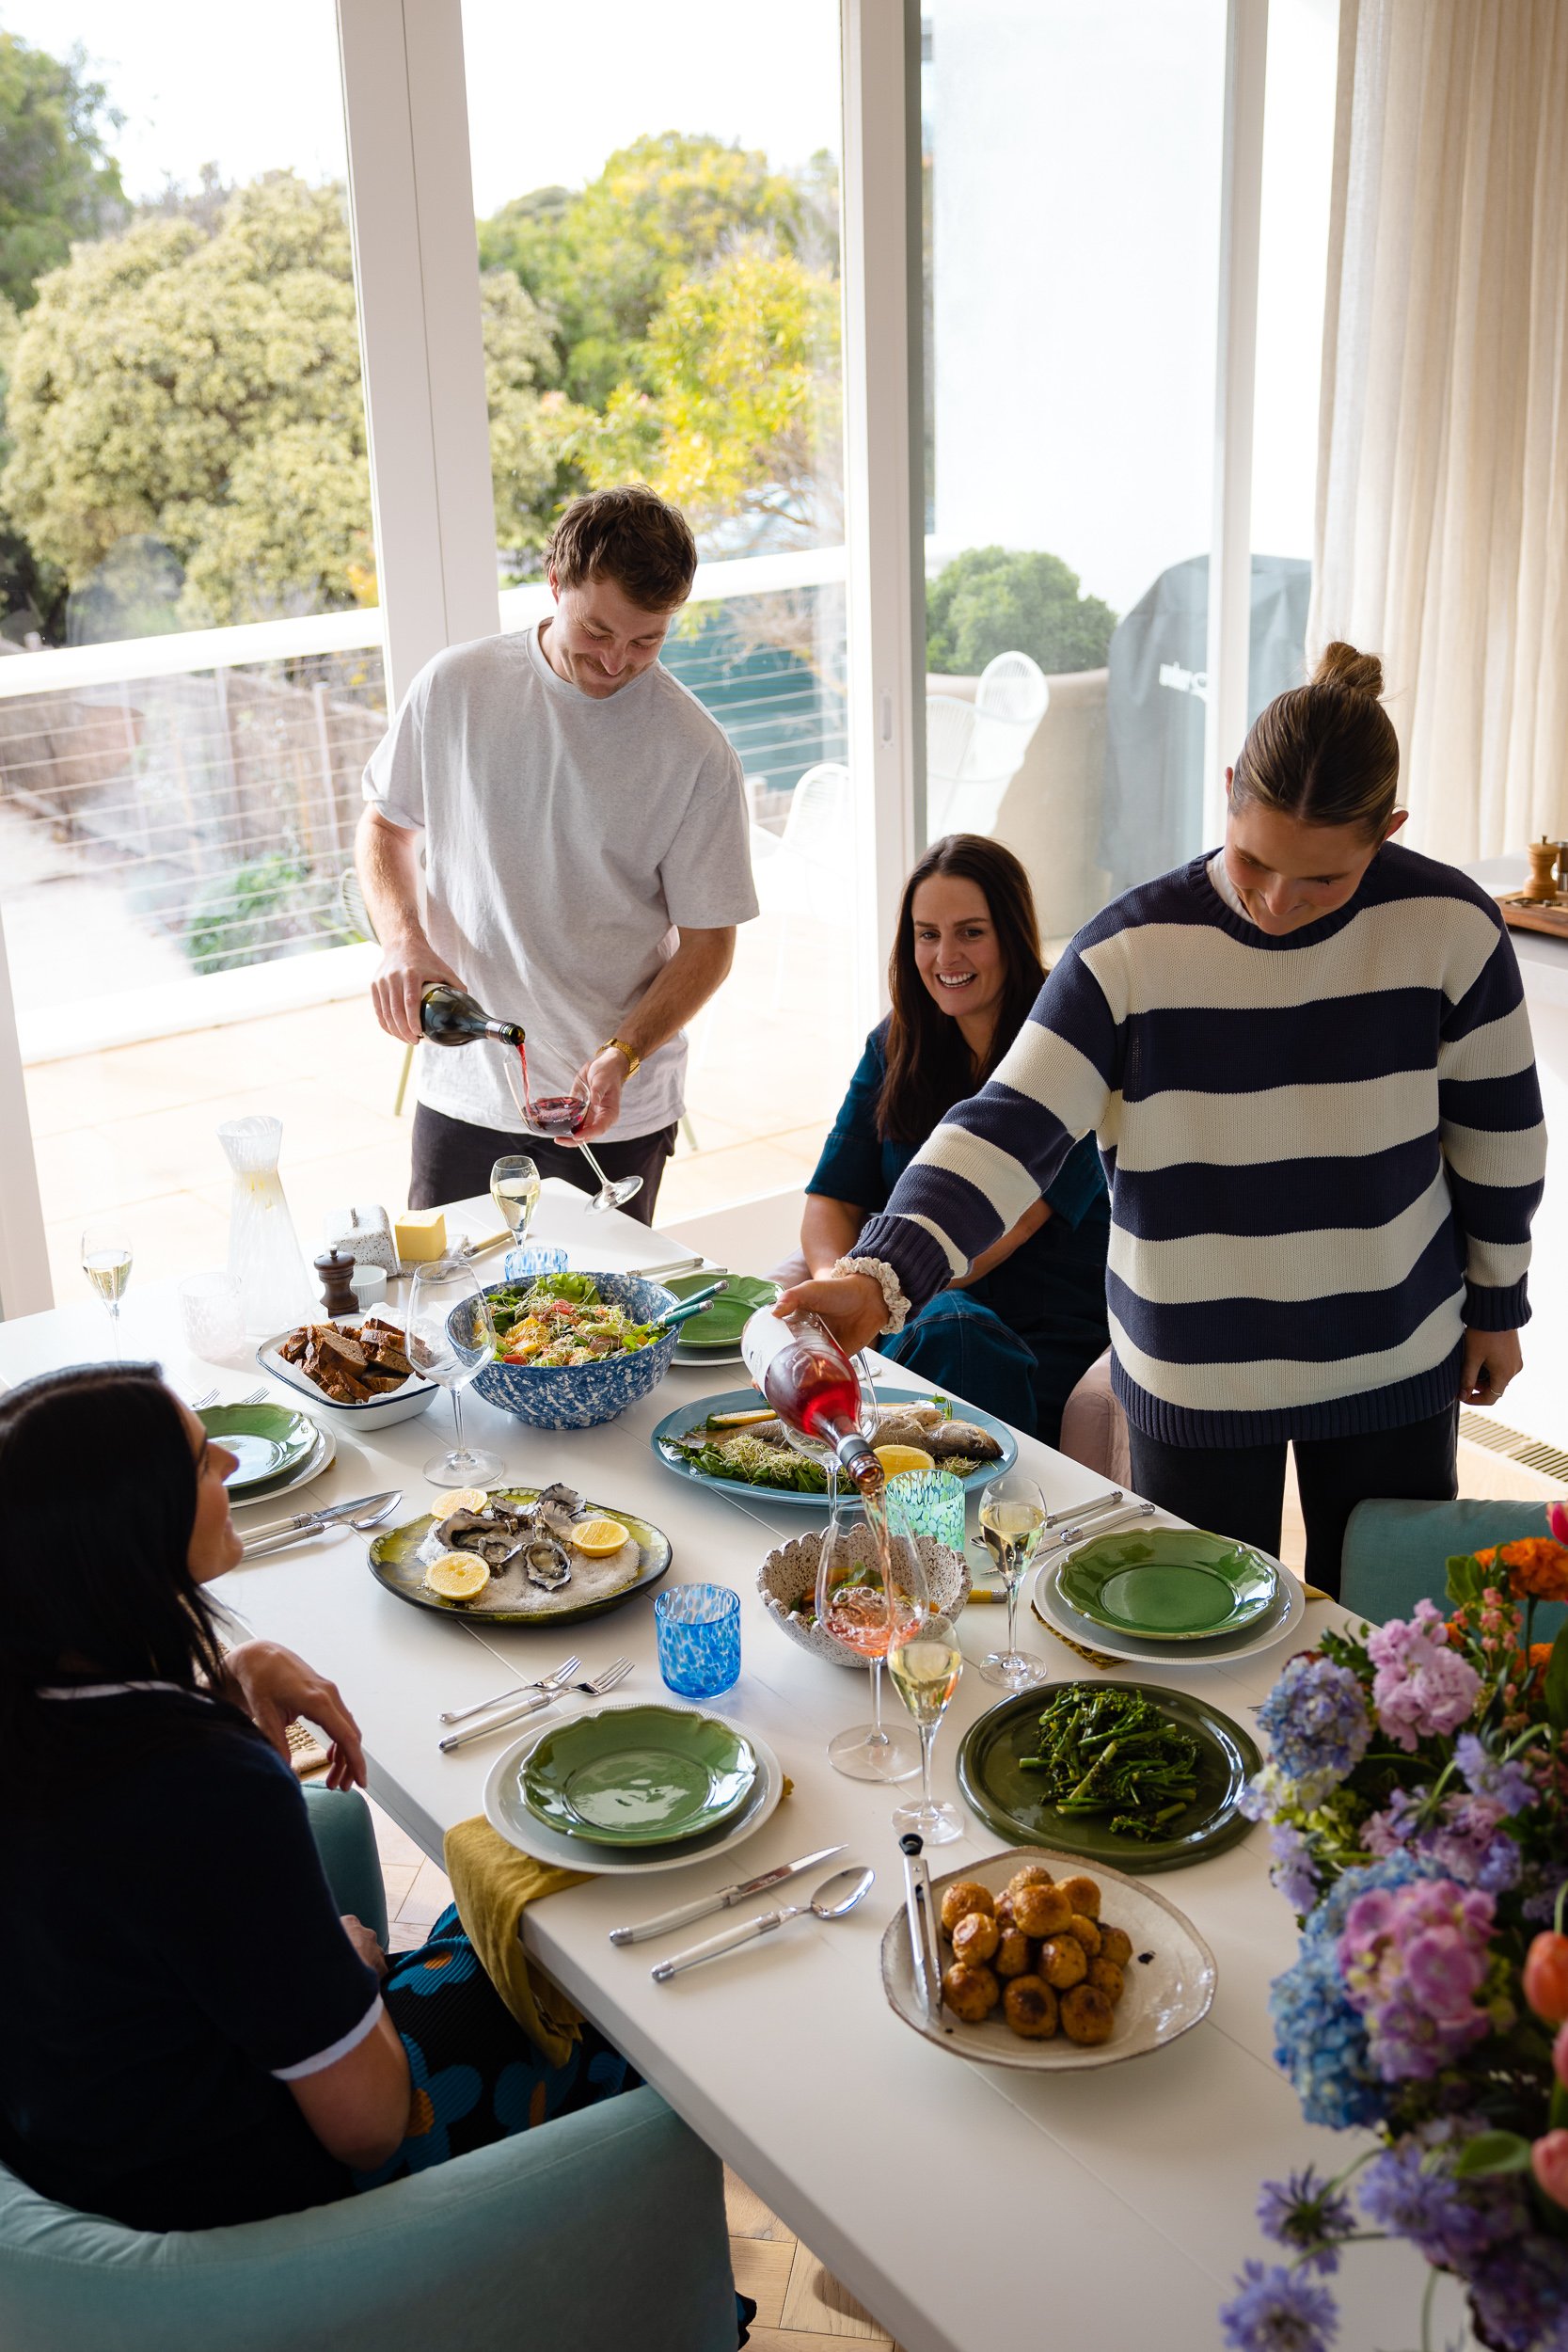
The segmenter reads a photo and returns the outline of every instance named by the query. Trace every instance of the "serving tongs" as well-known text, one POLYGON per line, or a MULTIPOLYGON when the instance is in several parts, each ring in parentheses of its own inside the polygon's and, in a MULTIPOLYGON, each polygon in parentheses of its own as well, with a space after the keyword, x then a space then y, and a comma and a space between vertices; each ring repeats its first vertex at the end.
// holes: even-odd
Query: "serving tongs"
POLYGON ((904 1859, 907 1915, 915 1982, 928 2019, 939 2021, 942 2003, 941 1958, 929 1870, 923 1854, 923 1839, 915 1832, 902 1834, 897 1841, 904 1859))
POLYGON ((650 1329, 662 1333, 676 1328, 686 1322, 707 1311, 714 1298, 728 1289, 727 1280, 720 1279, 679 1304, 659 1317, 650 1326, 650 1329))

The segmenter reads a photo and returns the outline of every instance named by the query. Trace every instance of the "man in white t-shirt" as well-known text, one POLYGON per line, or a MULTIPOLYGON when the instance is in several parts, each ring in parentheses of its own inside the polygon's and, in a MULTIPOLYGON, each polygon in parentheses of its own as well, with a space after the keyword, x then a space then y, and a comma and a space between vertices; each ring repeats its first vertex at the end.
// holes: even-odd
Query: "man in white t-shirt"
MULTIPOLYGON (((686 1055, 683 1029, 729 972, 736 925, 756 915, 740 763, 720 726, 657 659, 669 626, 689 595, 698 558, 686 520, 650 490, 633 485, 576 500, 555 531, 546 559, 555 612, 539 627, 445 650, 418 675, 366 770, 356 863, 384 961, 372 990, 380 1025, 400 1040, 418 1040, 420 991, 434 979, 454 979, 492 1014, 526 1029, 533 1095, 560 1092, 579 1077, 590 1102, 581 1132, 611 1176, 642 1176, 631 1212, 651 1222, 660 1177, 677 1134, 686 1055), (420 913, 419 866, 422 834, 424 910, 420 913)), ((502 1045, 480 1041, 458 1048, 420 1047, 409 1204, 420 1208, 486 1191, 495 1157, 524 1149, 541 1168, 592 1192, 597 1183, 574 1147, 524 1136, 502 1045)))

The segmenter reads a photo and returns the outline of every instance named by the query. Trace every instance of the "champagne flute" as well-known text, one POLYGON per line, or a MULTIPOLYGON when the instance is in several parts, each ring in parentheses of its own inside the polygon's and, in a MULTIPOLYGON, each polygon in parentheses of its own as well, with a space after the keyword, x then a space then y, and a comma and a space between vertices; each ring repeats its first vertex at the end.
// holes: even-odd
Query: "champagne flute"
POLYGON ((588 1113, 588 1096, 578 1073, 568 1066, 551 1047, 531 1037, 515 1063, 509 1055, 506 1063, 507 1082, 528 1131, 540 1138, 579 1150, 599 1183, 599 1193, 590 1196, 590 1206, 597 1212, 623 1205, 643 1188, 640 1174, 611 1181, 588 1145, 576 1139, 588 1113))
POLYGON ((85 1276, 104 1304, 110 1319, 112 1343, 117 1362, 121 1357, 119 1330, 120 1301, 129 1281, 133 1261, 132 1244, 119 1228, 108 1225, 90 1225, 83 1231, 81 1241, 81 1263, 85 1276))
POLYGON ((509 1155, 496 1159, 490 1173, 489 1189, 499 1214, 517 1244, 526 1240, 540 1197, 541 1185, 537 1165, 527 1155, 509 1155))
POLYGON ((927 1613, 928 1595, 917 1551, 910 1538, 888 1535, 879 1495, 867 1496, 865 1519, 832 1518, 820 1542, 816 1601, 817 1624, 870 1664, 872 1674, 872 1721, 839 1733, 828 1745, 833 1768, 850 1778, 894 1783, 911 1777, 918 1768, 918 1745, 909 1732, 883 1726, 880 1669, 892 1643, 906 1638, 927 1613))
POLYGON ((958 1685, 964 1662, 955 1629, 947 1617, 932 1613, 889 1648, 888 1664, 892 1679, 917 1727, 921 1743, 922 1798, 896 1807, 892 1821, 899 1833, 916 1832, 927 1845, 948 1843, 964 1835, 963 1820, 953 1804, 934 1799, 931 1785, 931 1757, 935 1736, 958 1685))
POLYGON ((455 1448, 424 1463, 424 1475, 436 1486, 487 1487, 501 1481, 505 1466, 496 1454, 465 1445, 460 1392, 495 1356, 495 1334, 487 1299, 471 1268, 460 1260, 448 1257, 419 1265, 414 1276, 406 1321, 406 1351, 417 1375, 449 1390, 454 1406, 455 1448))
POLYGON ((988 1655, 978 1669, 985 1681, 1015 1692, 1050 1680, 1050 1664, 1037 1654, 1019 1650, 1016 1641, 1016 1609, 1019 1585, 1047 1515, 1041 1489, 1032 1479, 1015 1472, 990 1482, 982 1493, 979 1517, 983 1538, 1001 1572, 1005 1583, 1007 1610, 1006 1649, 988 1655))

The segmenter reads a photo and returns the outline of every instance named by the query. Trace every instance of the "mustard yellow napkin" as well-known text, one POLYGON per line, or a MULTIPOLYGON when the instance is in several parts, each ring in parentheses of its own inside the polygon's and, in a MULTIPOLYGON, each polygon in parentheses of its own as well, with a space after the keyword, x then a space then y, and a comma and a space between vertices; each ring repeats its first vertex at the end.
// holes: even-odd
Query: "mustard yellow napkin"
POLYGON ((455 1824, 444 1837, 445 1864, 461 1921, 485 1970, 510 2011, 552 2066, 562 2066, 580 2034, 581 2016, 573 2004, 542 1972, 532 1976, 521 1938, 522 1915, 529 1903, 584 1883, 588 1875, 535 1860, 504 1841, 482 1816, 455 1824))

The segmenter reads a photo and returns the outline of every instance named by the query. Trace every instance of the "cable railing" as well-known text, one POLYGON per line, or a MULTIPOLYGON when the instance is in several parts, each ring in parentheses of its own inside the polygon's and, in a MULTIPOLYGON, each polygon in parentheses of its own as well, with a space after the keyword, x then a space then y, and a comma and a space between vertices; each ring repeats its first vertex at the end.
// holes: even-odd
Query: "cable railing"
MULTIPOLYGON (((338 894, 361 806, 361 771, 388 723, 378 611, 310 616, 0 658, 0 872, 22 877, 0 884, 8 917, 40 915, 43 893, 66 922, 26 921, 33 951, 17 979, 20 1011, 49 999, 53 938, 74 963, 71 997, 118 991, 116 941, 162 959, 161 977, 200 979, 350 942, 338 894), (101 964, 84 975, 79 949, 84 930, 102 946, 101 964)), ((781 812, 796 779, 817 761, 845 755, 843 548, 702 565, 689 608, 665 648, 668 666, 726 728, 761 807, 781 812)), ((550 608, 542 583, 501 592, 502 628, 526 628, 550 608)))

